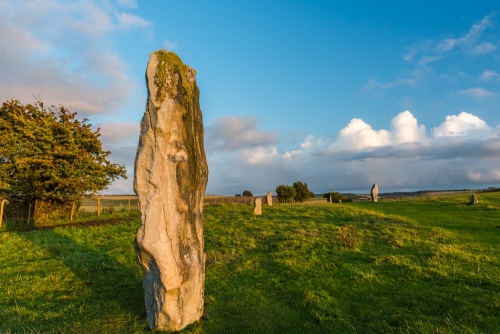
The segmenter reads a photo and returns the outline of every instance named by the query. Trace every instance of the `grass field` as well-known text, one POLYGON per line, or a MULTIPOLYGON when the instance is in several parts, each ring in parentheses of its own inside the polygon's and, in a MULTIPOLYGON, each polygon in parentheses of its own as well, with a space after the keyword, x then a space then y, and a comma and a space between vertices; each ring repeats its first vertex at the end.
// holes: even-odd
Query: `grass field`
MULTIPOLYGON (((264 207, 262 216, 253 216, 249 205, 205 206, 205 251, 207 255, 205 313, 201 321, 187 328, 183 333, 500 333, 500 193, 480 194, 478 206, 466 206, 467 195, 388 199, 378 203, 364 202, 337 204, 287 204, 264 207)), ((142 290, 142 274, 134 254, 133 239, 140 224, 139 214, 130 214, 119 224, 84 227, 60 228, 27 232, 0 232, 0 333, 148 333, 142 290)))

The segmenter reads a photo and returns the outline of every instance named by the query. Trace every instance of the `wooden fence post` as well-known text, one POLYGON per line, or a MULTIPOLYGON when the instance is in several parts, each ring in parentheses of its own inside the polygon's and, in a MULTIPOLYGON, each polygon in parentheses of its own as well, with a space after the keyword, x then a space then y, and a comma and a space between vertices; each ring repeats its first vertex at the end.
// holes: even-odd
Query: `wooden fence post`
POLYGON ((73 219, 75 208, 75 203, 73 200, 72 204, 70 216, 70 221, 73 221, 73 219))
POLYGON ((128 201, 127 212, 128 214, 130 212, 131 204, 131 199, 129 197, 128 201))
POLYGON ((4 206, 6 199, 1 199, 0 208, 0 228, 2 225, 4 209, 4 206))
POLYGON ((97 216, 100 217, 101 211, 101 200, 98 196, 97 201, 97 216))

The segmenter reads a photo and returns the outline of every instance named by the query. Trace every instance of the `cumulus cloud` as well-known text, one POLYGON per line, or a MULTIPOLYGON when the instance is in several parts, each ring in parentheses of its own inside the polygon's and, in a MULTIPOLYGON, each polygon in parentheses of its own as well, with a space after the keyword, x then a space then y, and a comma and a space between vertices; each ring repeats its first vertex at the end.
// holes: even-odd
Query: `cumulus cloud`
POLYGON ((410 111, 404 111, 396 116, 391 120, 392 130, 392 142, 396 144, 418 142, 424 141, 426 132, 424 125, 418 125, 418 121, 410 111))
POLYGON ((459 115, 454 115, 446 116, 445 120, 442 124, 432 130, 434 137, 451 137, 471 135, 480 134, 490 134, 491 128, 482 120, 476 116, 462 111, 459 115))
POLYGON ((384 146, 388 144, 390 140, 390 133, 385 130, 375 130, 361 119, 353 118, 348 125, 339 132, 338 141, 339 145, 347 149, 359 149, 384 146))
POLYGON ((391 120, 389 129, 376 129, 361 119, 353 119, 333 137, 317 137, 309 134, 294 148, 282 150, 279 139, 271 143, 254 146, 250 144, 246 147, 241 142, 240 151, 230 151, 228 155, 212 154, 209 159, 211 170, 208 192, 223 194, 241 193, 244 189, 249 189, 255 194, 263 194, 281 184, 291 184, 298 180, 308 183, 310 189, 316 192, 339 191, 369 191, 371 184, 377 182, 382 189, 396 190, 446 188, 452 189, 494 185, 500 182, 500 128, 492 128, 477 116, 464 112, 457 115, 450 115, 427 136, 425 128, 410 111, 403 111, 391 120))
POLYGON ((46 0, 0 2, 0 38, 2 42, 0 49, 0 96, 1 100, 18 99, 29 103, 38 98, 47 104, 64 105, 69 109, 83 115, 105 113, 116 110, 127 102, 135 84, 127 74, 128 66, 115 51, 111 39, 113 34, 118 31, 141 29, 151 24, 147 21, 120 8, 134 8, 135 1, 117 1, 118 6, 113 6, 110 2, 46 0))

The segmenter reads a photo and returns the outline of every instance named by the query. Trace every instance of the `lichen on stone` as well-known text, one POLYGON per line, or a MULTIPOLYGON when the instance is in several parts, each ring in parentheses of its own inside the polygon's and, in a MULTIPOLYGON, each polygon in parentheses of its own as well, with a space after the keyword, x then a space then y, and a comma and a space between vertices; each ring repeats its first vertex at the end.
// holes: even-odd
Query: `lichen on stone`
POLYGON ((163 103, 164 99, 167 97, 177 100, 183 107, 188 108, 192 102, 194 95, 193 86, 188 81, 194 81, 196 72, 188 66, 182 63, 181 59, 174 53, 166 50, 160 50, 155 52, 158 60, 155 73, 154 81, 157 88, 155 99, 157 103, 163 103), (174 77, 176 73, 178 82, 171 82, 174 77))

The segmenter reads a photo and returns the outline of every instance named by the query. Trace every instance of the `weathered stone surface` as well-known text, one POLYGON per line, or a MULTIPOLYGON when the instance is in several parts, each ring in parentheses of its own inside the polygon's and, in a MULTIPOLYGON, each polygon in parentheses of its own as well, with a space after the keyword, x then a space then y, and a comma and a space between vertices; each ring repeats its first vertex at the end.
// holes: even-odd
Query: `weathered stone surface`
POLYGON ((470 200, 470 205, 474 205, 478 204, 478 199, 476 195, 477 194, 472 194, 470 200))
POLYGON ((273 202, 272 195, 272 194, 269 190, 266 197, 266 202, 268 206, 272 206, 272 200, 273 202))
POLYGON ((254 201, 254 212, 253 210, 254 215, 262 215, 262 199, 260 198, 256 198, 254 201))
POLYGON ((208 170, 204 149, 202 116, 199 104, 199 92, 195 78, 195 70, 183 64, 176 54, 164 50, 151 53, 146 72, 148 95, 145 113, 141 122, 141 130, 135 165, 134 189, 138 196, 142 215, 142 223, 135 240, 137 255, 144 274, 143 283, 148 324, 152 329, 178 331, 202 317, 204 305, 205 262, 203 228, 203 204, 208 175, 208 170))
POLYGON ((374 183, 371 189, 371 198, 373 202, 378 202, 378 187, 377 183, 374 183))

